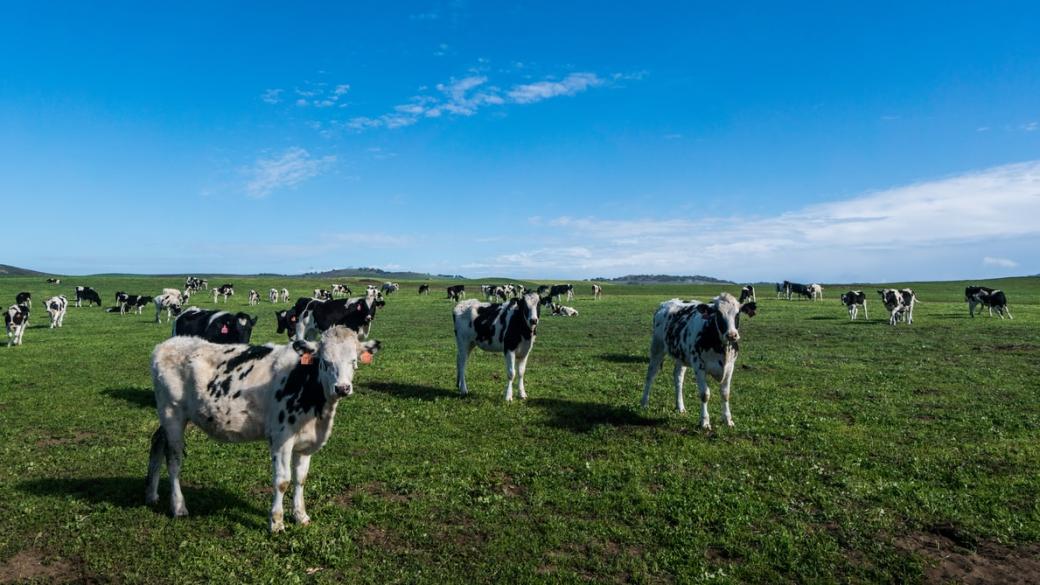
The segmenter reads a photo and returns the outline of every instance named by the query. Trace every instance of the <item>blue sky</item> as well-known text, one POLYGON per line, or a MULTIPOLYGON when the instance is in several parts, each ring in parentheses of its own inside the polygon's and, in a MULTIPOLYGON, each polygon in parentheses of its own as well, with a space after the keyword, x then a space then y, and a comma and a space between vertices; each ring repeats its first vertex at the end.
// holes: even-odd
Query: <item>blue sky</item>
POLYGON ((6 208, 4 262, 57 273, 136 272, 287 272, 366 266, 483 276, 578 278, 636 273, 699 273, 740 280, 852 281, 986 277, 1040 272, 1040 45, 1035 29, 1040 13, 1037 3, 822 3, 797 10, 771 3, 646 2, 608 10, 597 2, 456 2, 331 4, 187 3, 161 7, 129 3, 7 4, 0 25, 0 190, 6 208))

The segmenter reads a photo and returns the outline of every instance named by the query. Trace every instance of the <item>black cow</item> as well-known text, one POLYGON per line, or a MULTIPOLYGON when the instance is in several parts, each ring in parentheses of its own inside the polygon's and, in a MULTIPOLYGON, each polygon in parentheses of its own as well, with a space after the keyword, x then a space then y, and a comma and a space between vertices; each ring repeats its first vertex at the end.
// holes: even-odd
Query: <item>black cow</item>
POLYGON ((425 283, 421 284, 418 288, 418 294, 423 295, 429 295, 430 291, 430 285, 425 283))
POLYGON ((100 307, 102 303, 99 293, 90 287, 77 286, 75 290, 75 306, 81 307, 84 300, 89 307, 92 303, 96 304, 100 307))
POLYGON ((989 309, 991 313, 995 308, 998 314, 1003 320, 1005 313, 1009 319, 1014 319, 1010 313, 1007 306, 1008 303, 1006 295, 1003 291, 998 289, 987 292, 980 292, 976 294, 976 298, 981 304, 989 309))
POLYGON ((455 285, 447 287, 447 298, 452 300, 457 301, 465 297, 465 285, 455 285))
POLYGON ((248 344, 252 330, 259 318, 242 312, 235 314, 225 311, 200 309, 196 307, 192 307, 182 312, 174 321, 172 336, 197 336, 214 343, 227 344, 248 344))
MULTIPOLYGON (((295 325, 296 329, 295 339, 303 340, 315 332, 322 333, 334 326, 341 325, 353 330, 361 337, 367 338, 371 325, 376 313, 377 308, 385 303, 377 291, 372 291, 364 298, 341 299, 330 301, 317 301, 308 303, 297 313, 298 317, 295 325)), ((301 306, 298 300, 297 307, 301 306)))
MULTIPOLYGON (((970 285, 965 288, 965 300, 968 304, 970 317, 974 317, 974 311, 976 306, 983 302, 978 298, 980 294, 988 294, 994 292, 995 289, 987 287, 970 285)), ((990 315, 992 316, 992 311, 990 311, 990 315)))
POLYGON ((813 293, 809 285, 800 284, 786 281, 784 282, 787 300, 791 300, 792 295, 797 295, 802 296, 808 299, 813 299, 813 293))
POLYGON ((31 292, 21 292, 16 294, 16 304, 21 305, 25 305, 31 309, 31 292))
POLYGON ((562 295, 566 295, 567 300, 573 300, 573 285, 569 284, 559 284, 550 286, 549 295, 551 297, 555 297, 558 303, 562 295))

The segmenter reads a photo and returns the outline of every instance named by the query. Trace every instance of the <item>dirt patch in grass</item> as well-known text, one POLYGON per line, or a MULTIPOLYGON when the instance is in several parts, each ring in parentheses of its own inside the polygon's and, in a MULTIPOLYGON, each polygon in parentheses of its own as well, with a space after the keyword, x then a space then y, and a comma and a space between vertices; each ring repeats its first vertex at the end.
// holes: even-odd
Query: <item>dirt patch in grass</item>
POLYGON ((951 524, 934 525, 930 530, 912 533, 896 540, 897 546, 922 558, 925 562, 924 576, 927 583, 963 583, 967 585, 998 584, 1021 585, 1037 583, 1040 578, 1040 544, 1009 546, 987 541, 977 542, 951 524))
POLYGON ((92 580, 85 576, 81 568, 81 563, 58 558, 49 558, 44 552, 34 549, 24 549, 0 565, 0 583, 17 583, 29 581, 36 581, 52 583, 92 582, 92 580))
POLYGON ((517 484, 512 476, 504 472, 494 475, 493 482, 497 487, 496 489, 503 495, 509 497, 520 497, 527 491, 524 487, 517 484))
POLYGON ((96 437, 96 433, 87 431, 76 431, 71 436, 57 437, 47 437, 39 439, 35 444, 38 447, 49 447, 70 444, 77 444, 85 442, 96 437))
POLYGON ((384 482, 378 481, 372 481, 364 484, 353 486, 335 498, 336 503, 342 507, 346 507, 350 506, 355 498, 364 495, 375 497, 396 503, 405 503, 414 499, 415 494, 404 494, 396 492, 389 488, 384 482))

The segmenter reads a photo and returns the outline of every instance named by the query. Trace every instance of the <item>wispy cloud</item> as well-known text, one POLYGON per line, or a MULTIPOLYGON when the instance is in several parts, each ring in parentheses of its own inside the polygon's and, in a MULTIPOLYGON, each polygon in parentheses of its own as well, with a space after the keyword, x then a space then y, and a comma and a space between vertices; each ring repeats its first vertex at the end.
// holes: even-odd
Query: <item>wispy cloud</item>
POLYGON ((508 97, 515 103, 522 104, 533 103, 560 96, 572 96, 593 87, 601 85, 605 82, 593 73, 573 73, 559 81, 553 81, 545 80, 533 83, 514 86, 508 93, 508 97))
POLYGON ((259 158, 246 172, 248 179, 246 185, 246 192, 253 197, 264 197, 277 190, 295 186, 318 175, 331 166, 336 160, 335 156, 329 155, 317 158, 312 157, 307 150, 299 147, 292 147, 277 156, 268 158, 259 158))
MULTIPOLYGON (((291 94, 297 97, 291 102, 299 107, 329 108, 336 107, 343 108, 348 105, 341 100, 350 90, 350 84, 330 84, 326 82, 305 82, 303 86, 294 88, 291 94)), ((283 100, 284 89, 267 89, 261 95, 261 100, 271 105, 280 104, 283 100)))
POLYGON ((278 104, 281 100, 281 95, 284 91, 281 89, 266 89, 261 95, 261 100, 269 104, 278 104))
POLYGON ((987 266, 991 266, 1005 268, 1013 268, 1018 266, 1018 263, 1012 260, 1004 258, 986 256, 983 259, 983 264, 987 266))
MULTIPOLYGON (((1040 168, 1039 160, 869 193, 857 197, 803 208, 771 217, 718 216, 654 217, 618 219, 559 217, 552 219, 532 218, 529 222, 538 233, 532 239, 544 242, 543 248, 502 254, 487 261, 470 264, 470 268, 531 269, 532 273, 659 271, 695 271, 723 276, 768 277, 782 268, 793 272, 822 271, 862 275, 874 269, 880 278, 896 269, 928 271, 936 255, 960 254, 1014 238, 1040 238, 1040 168)), ((984 265, 1010 269, 1018 264, 1004 258, 986 257, 984 265)))

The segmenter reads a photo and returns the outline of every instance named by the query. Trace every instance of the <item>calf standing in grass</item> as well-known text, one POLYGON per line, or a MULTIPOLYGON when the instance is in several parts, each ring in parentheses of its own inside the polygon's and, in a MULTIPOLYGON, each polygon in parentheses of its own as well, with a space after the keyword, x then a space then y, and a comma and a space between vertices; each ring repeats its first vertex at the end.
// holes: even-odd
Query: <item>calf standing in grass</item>
POLYGON ((892 289, 881 289, 877 291, 885 307, 890 313, 890 325, 894 326, 901 320, 908 324, 912 324, 912 318, 913 306, 917 301, 915 293, 910 289, 904 289, 900 290, 892 289))
POLYGON ((248 293, 248 306, 254 306, 260 304, 260 296, 258 292, 254 289, 250 289, 248 293))
POLYGON ((196 337, 174 337, 158 345, 152 355, 152 376, 160 427, 152 436, 145 502, 157 504, 159 475, 165 457, 171 482, 170 512, 176 517, 188 515, 179 480, 184 451, 185 427, 192 422, 212 438, 225 442, 268 441, 272 455, 273 500, 269 518, 270 532, 284 531, 283 499, 291 478, 294 482, 293 515, 299 525, 310 521, 305 509, 303 491, 312 455, 322 448, 330 437, 339 399, 353 393, 353 378, 359 361, 368 362, 379 347, 379 341, 361 343, 354 332, 343 327, 334 327, 323 333, 319 344, 301 341, 282 346, 216 345, 196 337))
POLYGON ((63 320, 67 310, 68 304, 66 297, 62 296, 54 296, 47 300, 45 304, 47 312, 50 316, 51 320, 50 328, 63 327, 63 320))
POLYGON ((864 292, 860 290, 849 291, 841 295, 841 301, 847 308, 851 320, 855 320, 857 316, 859 307, 862 307, 865 320, 869 318, 867 311, 866 296, 864 292))
POLYGON ((24 331, 27 326, 29 318, 30 310, 28 306, 20 304, 16 304, 11 306, 5 313, 5 322, 8 339, 8 347, 15 345, 21 345, 24 331))
POLYGON ((290 291, 286 288, 282 288, 280 292, 279 298, 280 302, 289 302, 290 298, 290 291))
POLYGON ((729 403, 731 379, 738 352, 740 314, 746 314, 752 318, 756 313, 756 302, 742 304, 730 294, 722 293, 709 303, 673 299, 662 303, 653 318, 653 332, 650 348, 650 360, 642 400, 643 408, 648 406, 653 382, 662 365, 666 352, 676 360, 673 378, 676 396, 676 409, 684 413, 683 384, 687 367, 694 367, 701 401, 701 427, 711 429, 707 405, 710 393, 707 383, 707 374, 720 382, 723 405, 723 418, 728 426, 733 426, 729 403))
POLYGON ((1014 319, 1007 307, 1008 302, 1006 295, 1003 291, 998 289, 987 292, 981 292, 977 293, 976 298, 982 305, 988 308, 991 314, 995 308, 998 315, 1002 320, 1006 314, 1009 319, 1014 319))
POLYGON ((161 323, 161 314, 165 309, 167 316, 167 322, 170 322, 171 318, 180 314, 182 305, 181 304, 180 296, 168 293, 164 293, 153 300, 156 308, 156 316, 155 323, 161 323))
POLYGON ((599 300, 602 296, 603 292, 601 286, 597 284, 592 284, 592 291, 594 300, 599 300))
POLYGON ((472 299, 459 302, 453 309, 454 328, 457 345, 457 385, 461 395, 469 393, 465 378, 466 363, 471 352, 475 346, 487 351, 503 353, 505 358, 506 376, 505 401, 513 401, 513 380, 518 373, 518 385, 519 397, 524 400, 527 396, 524 385, 524 378, 528 357, 535 341, 539 310, 539 296, 535 293, 529 293, 518 299, 513 299, 503 304, 492 304, 472 299))
POLYGON ((757 301, 755 294, 755 288, 751 285, 747 285, 742 287, 739 299, 739 303, 744 303, 750 301, 757 301))

